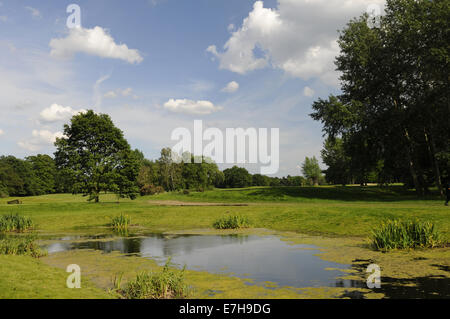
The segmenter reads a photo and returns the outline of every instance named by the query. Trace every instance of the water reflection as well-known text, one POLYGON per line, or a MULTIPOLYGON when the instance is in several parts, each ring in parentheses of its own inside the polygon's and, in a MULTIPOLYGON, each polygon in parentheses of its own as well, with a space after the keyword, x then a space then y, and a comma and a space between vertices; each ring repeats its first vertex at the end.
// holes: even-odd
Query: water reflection
POLYGON ((313 255, 318 253, 314 246, 306 245, 290 245, 274 236, 234 235, 215 236, 201 235, 166 236, 159 234, 153 234, 144 237, 128 238, 118 238, 111 240, 77 242, 73 243, 65 242, 53 243, 47 247, 49 253, 75 249, 91 249, 100 250, 106 253, 117 251, 127 254, 136 253, 145 258, 152 258, 163 264, 168 257, 172 257, 172 262, 181 268, 185 264, 188 269, 203 270, 214 273, 230 273, 237 276, 253 279, 257 282, 271 281, 281 286, 306 287, 353 287, 358 284, 349 280, 341 280, 335 278, 346 274, 337 270, 325 270, 325 268, 333 268, 348 269, 350 265, 344 265, 323 260, 313 255))

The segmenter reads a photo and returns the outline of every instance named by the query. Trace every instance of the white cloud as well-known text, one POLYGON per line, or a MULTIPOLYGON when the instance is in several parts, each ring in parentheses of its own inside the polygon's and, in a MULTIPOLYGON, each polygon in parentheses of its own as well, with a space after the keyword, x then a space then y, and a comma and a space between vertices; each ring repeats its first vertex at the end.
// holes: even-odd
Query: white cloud
POLYGON ((64 136, 63 133, 59 132, 52 133, 51 131, 45 130, 32 130, 32 138, 26 141, 20 141, 17 143, 20 147, 29 151, 34 152, 40 150, 44 146, 53 144, 56 140, 56 138, 60 138, 64 136))
POLYGON ((220 53, 215 45, 210 45, 206 50, 219 59, 219 68, 242 74, 269 66, 280 69, 292 76, 307 80, 311 78, 318 78, 327 84, 336 85, 338 76, 335 71, 334 58, 338 53, 339 49, 336 41, 338 36, 337 30, 343 28, 348 20, 365 12, 368 5, 374 3, 382 5, 386 1, 380 0, 279 0, 276 9, 264 8, 262 1, 256 1, 251 12, 243 21, 241 27, 232 33, 220 53))
POLYGON ((227 28, 229 32, 233 32, 235 28, 234 24, 229 24, 227 28))
POLYGON ((4 133, 4 132, 1 128, 0 130, 0 135, 1 137, 4 133))
POLYGON ((127 44, 116 44, 115 41, 108 32, 101 27, 97 26, 92 29, 80 28, 71 28, 66 38, 51 39, 50 43, 51 51, 51 55, 57 57, 72 57, 75 53, 80 52, 105 58, 120 59, 132 64, 142 62, 143 59, 138 50, 128 48, 127 44))
POLYGON ((32 17, 36 18, 40 18, 42 17, 41 13, 38 9, 28 6, 26 6, 25 9, 29 10, 32 16, 32 17))
POLYGON ((80 113, 87 112, 84 109, 76 110, 68 106, 66 107, 56 104, 52 104, 51 106, 41 111, 40 115, 40 119, 45 122, 52 122, 68 120, 69 119, 73 116, 80 113))
POLYGON ((239 84, 237 82, 233 81, 232 81, 228 83, 226 87, 225 87, 220 91, 228 93, 232 93, 236 92, 239 88, 239 84))
POLYGON ((110 98, 112 99, 121 96, 125 97, 132 96, 133 99, 137 99, 140 98, 136 95, 132 94, 133 93, 133 89, 131 88, 128 88, 124 89, 117 89, 113 91, 109 91, 106 93, 104 95, 105 98, 110 98))
POLYGON ((304 96, 311 97, 314 95, 315 91, 311 88, 307 86, 305 86, 303 92, 304 96))
POLYGON ((210 114, 214 112, 218 111, 223 108, 219 106, 215 106, 212 102, 203 100, 196 101, 192 100, 184 99, 169 99, 165 104, 164 102, 164 107, 170 111, 178 113, 184 113, 202 115, 210 114))

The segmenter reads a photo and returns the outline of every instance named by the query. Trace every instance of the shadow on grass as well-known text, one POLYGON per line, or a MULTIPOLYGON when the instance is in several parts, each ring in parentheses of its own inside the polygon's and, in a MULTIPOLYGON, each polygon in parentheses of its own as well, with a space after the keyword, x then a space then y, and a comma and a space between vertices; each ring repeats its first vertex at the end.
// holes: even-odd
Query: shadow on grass
MULTIPOLYGON (((428 276, 409 278, 395 278, 383 276, 381 278, 381 288, 374 288, 372 292, 384 294, 384 298, 391 299, 450 299, 450 278, 442 275, 437 275, 435 276, 428 276)), ((367 293, 359 291, 345 291, 339 298, 365 299, 367 293)), ((358 270, 364 272, 368 265, 374 261, 371 260, 354 260, 353 268, 358 270)), ((449 271, 449 267, 444 265, 432 265, 442 270, 449 271)))
POLYGON ((425 197, 418 198, 413 190, 407 190, 400 186, 392 186, 388 188, 382 188, 375 186, 368 186, 364 187, 354 186, 335 186, 333 187, 268 187, 241 189, 228 189, 225 191, 234 192, 244 192, 248 198, 273 200, 274 199, 278 200, 307 199, 320 199, 346 201, 379 201, 383 202, 407 200, 432 200, 439 199, 438 195, 433 193, 425 197))

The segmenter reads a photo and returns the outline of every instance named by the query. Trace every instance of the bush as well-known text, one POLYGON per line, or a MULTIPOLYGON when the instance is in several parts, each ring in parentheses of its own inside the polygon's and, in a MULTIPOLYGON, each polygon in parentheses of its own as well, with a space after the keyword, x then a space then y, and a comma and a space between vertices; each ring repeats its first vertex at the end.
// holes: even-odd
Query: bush
POLYGON ((247 217, 238 215, 232 215, 230 216, 226 216, 219 219, 215 222, 214 221, 213 227, 217 229, 231 229, 248 228, 251 226, 249 221, 247 217))
POLYGON ((427 248, 432 248, 443 244, 442 236, 436 229, 433 223, 429 222, 421 222, 417 220, 413 221, 409 221, 389 220, 381 225, 380 228, 373 230, 371 240, 372 247, 376 250, 384 250, 416 248, 418 247, 427 248))
POLYGON ((47 252, 39 247, 35 241, 34 237, 8 237, 0 240, 0 254, 5 255, 25 255, 34 257, 38 258, 47 254, 47 252))
POLYGON ((184 189, 183 192, 184 195, 189 195, 190 193, 191 192, 187 189, 184 189))
POLYGON ((147 184, 143 186, 142 186, 140 190, 141 197, 142 196, 149 195, 153 195, 161 193, 165 192, 164 191, 164 189, 160 186, 155 186, 152 184, 147 184))
POLYGON ((121 214, 120 216, 113 217, 111 223, 111 225, 114 229, 119 230, 126 230, 130 224, 131 220, 129 216, 121 214))
POLYGON ((185 267, 180 271, 172 271, 169 269, 170 261, 170 257, 161 272, 155 273, 143 272, 137 275, 135 279, 127 283, 126 287, 123 289, 120 288, 120 281, 116 283, 116 290, 123 298, 130 299, 180 299, 188 297, 189 293, 188 285, 186 285, 184 276, 185 272, 185 267))
POLYGON ((0 232, 23 232, 33 227, 34 225, 33 221, 29 218, 21 216, 18 214, 11 214, 13 213, 5 215, 0 216, 0 232))

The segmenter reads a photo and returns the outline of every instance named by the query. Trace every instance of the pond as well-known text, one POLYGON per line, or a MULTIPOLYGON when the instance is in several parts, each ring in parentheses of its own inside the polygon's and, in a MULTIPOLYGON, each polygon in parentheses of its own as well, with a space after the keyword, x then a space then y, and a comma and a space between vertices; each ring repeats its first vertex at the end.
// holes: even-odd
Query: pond
POLYGON ((237 235, 187 235, 167 236, 159 234, 151 234, 140 237, 126 237, 97 240, 91 239, 84 241, 80 238, 70 237, 62 238, 57 242, 49 244, 46 248, 50 254, 62 251, 77 249, 89 249, 100 250, 106 253, 117 251, 126 254, 137 254, 144 258, 151 258, 163 265, 170 256, 172 263, 181 268, 185 265, 187 269, 205 271, 218 274, 227 274, 244 278, 252 279, 255 283, 272 282, 280 286, 305 287, 350 287, 361 286, 362 283, 349 280, 336 279, 340 276, 345 276, 345 273, 336 269, 351 269, 351 265, 346 265, 322 260, 316 254, 320 253, 316 246, 306 245, 291 245, 275 236, 237 235))

